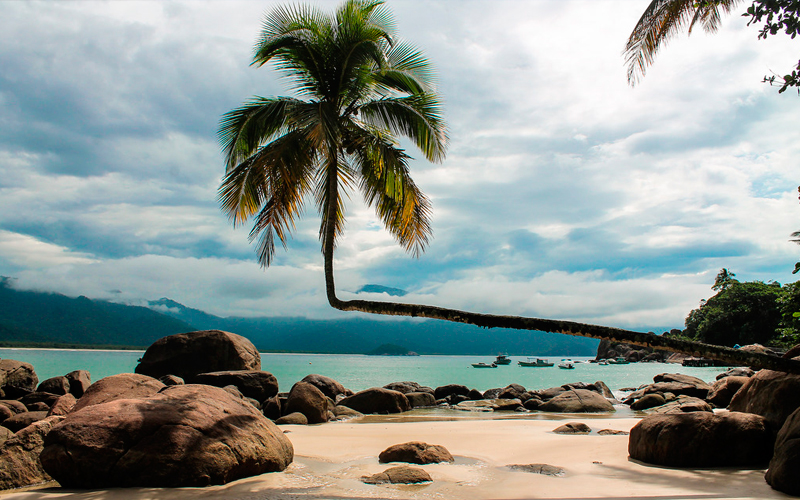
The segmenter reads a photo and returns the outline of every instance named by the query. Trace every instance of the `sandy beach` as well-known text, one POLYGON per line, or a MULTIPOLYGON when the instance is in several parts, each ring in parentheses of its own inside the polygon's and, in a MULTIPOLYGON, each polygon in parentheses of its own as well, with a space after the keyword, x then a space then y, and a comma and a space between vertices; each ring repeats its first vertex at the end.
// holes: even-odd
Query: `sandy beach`
POLYGON ((707 470, 684 470, 649 466, 629 460, 627 451, 628 435, 597 435, 600 429, 630 430, 637 422, 636 418, 603 418, 581 415, 547 419, 484 419, 465 416, 446 421, 432 420, 426 417, 369 417, 359 422, 336 422, 313 426, 282 425, 295 447, 295 461, 287 470, 236 481, 223 486, 173 489, 141 488, 81 491, 49 487, 2 494, 3 500, 179 500, 334 499, 357 498, 386 499, 641 499, 750 499, 791 498, 770 488, 763 478, 764 470, 719 469, 707 470), (368 485, 361 482, 360 477, 383 471, 392 465, 378 463, 377 455, 388 446, 414 440, 443 445, 453 454, 456 462, 422 466, 433 477, 433 482, 420 485, 368 485), (548 464, 564 468, 564 476, 551 476, 510 470, 507 464, 548 464), (569 421, 585 422, 594 431, 588 435, 558 435, 551 430, 569 421))

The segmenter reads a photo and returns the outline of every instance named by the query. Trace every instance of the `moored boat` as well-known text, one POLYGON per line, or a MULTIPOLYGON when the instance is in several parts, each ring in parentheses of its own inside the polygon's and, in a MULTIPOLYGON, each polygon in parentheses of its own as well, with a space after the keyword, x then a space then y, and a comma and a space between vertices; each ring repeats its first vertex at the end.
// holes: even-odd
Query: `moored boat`
POLYGON ((494 364, 499 365, 508 365, 511 363, 511 359, 505 354, 498 354, 494 362, 494 364))
POLYGON ((533 361, 531 359, 533 358, 528 358, 528 361, 518 361, 518 365, 522 367, 553 367, 554 363, 549 362, 547 359, 543 359, 537 358, 533 361))
POLYGON ((629 364, 629 362, 623 357, 618 357, 614 359, 609 359, 606 361, 610 364, 629 364))
POLYGON ((574 364, 570 361, 566 361, 561 363, 557 366, 561 369, 573 369, 575 368, 574 364))
POLYGON ((472 367, 477 368, 497 368, 497 364, 493 363, 489 364, 482 362, 478 362, 480 363, 474 363, 473 362, 472 367))

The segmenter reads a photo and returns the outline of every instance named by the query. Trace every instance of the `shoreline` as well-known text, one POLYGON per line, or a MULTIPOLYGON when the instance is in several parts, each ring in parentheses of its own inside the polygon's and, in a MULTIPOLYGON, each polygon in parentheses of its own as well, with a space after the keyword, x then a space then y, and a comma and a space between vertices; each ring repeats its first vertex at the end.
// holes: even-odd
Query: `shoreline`
POLYGON ((762 469, 677 469, 645 465, 629 459, 627 451, 628 436, 601 436, 596 431, 606 428, 628 431, 640 419, 560 414, 561 420, 583 421, 594 430, 591 435, 559 435, 551 431, 560 424, 554 420, 509 419, 441 421, 387 422, 378 417, 368 422, 336 422, 309 426, 281 425, 295 448, 295 460, 285 471, 246 478, 223 485, 204 488, 134 488, 99 490, 67 490, 49 487, 1 493, 3 500, 140 500, 196 500, 267 499, 273 500, 346 498, 361 499, 462 499, 466 500, 543 498, 552 499, 607 498, 668 499, 768 499, 789 497, 770 488, 764 480, 762 469), (432 476, 434 482, 415 485, 368 485, 361 482, 360 477, 381 472, 396 464, 379 464, 376 456, 388 446, 414 440, 443 445, 454 455, 455 462, 420 466, 432 476), (558 477, 510 470, 507 464, 552 464, 565 469, 565 475, 558 477))

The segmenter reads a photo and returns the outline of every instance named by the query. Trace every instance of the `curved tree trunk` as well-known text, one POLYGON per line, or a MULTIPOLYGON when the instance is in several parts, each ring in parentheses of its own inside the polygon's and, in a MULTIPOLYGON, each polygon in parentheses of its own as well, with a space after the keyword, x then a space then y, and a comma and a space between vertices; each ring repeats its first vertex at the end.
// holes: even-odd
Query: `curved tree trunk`
POLYGON ((503 315, 484 314, 425 305, 357 300, 343 301, 336 298, 333 277, 333 245, 327 245, 324 250, 326 289, 329 302, 332 307, 345 311, 357 311, 375 314, 429 318, 476 325, 485 328, 504 328, 550 332, 601 339, 699 356, 738 365, 769 369, 800 374, 800 361, 744 351, 732 348, 676 339, 653 334, 632 331, 616 328, 566 321, 503 315))

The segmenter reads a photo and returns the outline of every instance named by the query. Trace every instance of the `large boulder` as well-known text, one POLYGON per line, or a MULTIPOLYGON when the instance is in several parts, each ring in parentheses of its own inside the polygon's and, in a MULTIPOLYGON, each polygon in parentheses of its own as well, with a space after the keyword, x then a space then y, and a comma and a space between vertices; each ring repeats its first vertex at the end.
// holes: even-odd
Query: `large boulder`
POLYGON ((414 392, 426 392, 431 394, 435 393, 433 389, 429 387, 420 385, 419 383, 410 381, 402 381, 400 382, 395 382, 382 386, 386 389, 393 390, 406 394, 414 392))
POLYGON ((16 414, 4 420, 0 425, 16 433, 34 423, 44 419, 48 416, 48 411, 30 411, 16 414))
POLYGON ((563 392, 537 407, 538 411, 568 413, 594 413, 615 412, 613 405, 608 400, 598 393, 584 389, 575 389, 563 392))
POLYGON ((707 411, 666 415, 652 415, 644 418, 632 428, 629 439, 629 454, 631 458, 655 465, 684 467, 760 466, 768 462, 772 453, 773 437, 770 425, 763 417, 757 415, 737 412, 727 412, 716 414, 707 411))
POLYGON ((788 374, 784 372, 762 369, 749 379, 733 397, 729 405, 730 411, 753 413, 764 416, 776 429, 780 429, 787 417, 800 407, 800 375, 788 374))
POLYGON ((665 414, 673 414, 697 412, 705 412, 712 413, 713 409, 709 403, 702 399, 683 395, 669 401, 665 404, 651 409, 652 413, 665 414))
POLYGON ((149 487, 176 487, 221 484, 241 478, 285 469, 293 459, 293 447, 279 428, 246 401, 220 388, 203 385, 178 385, 164 388, 158 395, 140 399, 120 399, 90 406, 70 414, 48 433, 40 459, 44 469, 65 488, 149 487))
POLYGON ((69 382, 70 386, 69 392, 77 398, 81 397, 91 384, 91 377, 89 372, 85 370, 75 370, 65 375, 65 376, 69 382))
POLYGON ((339 401, 338 404, 348 407, 364 414, 370 414, 375 413, 379 414, 396 413, 407 411, 411 409, 409 402, 405 395, 399 392, 377 387, 368 389, 358 392, 339 401))
POLYGON ((717 380, 713 385, 707 396, 707 400, 717 408, 723 408, 727 407, 733 397, 749 379, 749 377, 743 376, 729 376, 717 380))
POLYGON ((402 462, 418 464, 423 465, 444 462, 453 462, 454 458, 446 448, 440 445, 434 445, 418 441, 414 441, 390 446, 379 454, 379 463, 402 462))
POLYGON ((439 400, 447 398, 453 395, 457 395, 466 396, 470 393, 470 389, 464 385, 454 384, 447 384, 449 385, 441 386, 437 387, 434 391, 434 396, 436 400, 439 400))
POLYGON ((201 373, 236 370, 261 370, 260 355, 254 345, 246 338, 233 333, 216 330, 205 330, 173 335, 159 339, 148 348, 137 366, 134 372, 157 378, 170 374, 178 376, 189 382, 193 382, 195 376, 201 373))
POLYGON ((775 489, 794 496, 800 496, 800 476, 797 472, 800 468, 800 409, 793 412, 786 420, 778 433, 774 448, 774 452, 765 477, 766 481, 775 489))
POLYGON ((428 392, 412 392, 408 393, 404 393, 409 402, 412 408, 431 407, 435 405, 435 399, 432 393, 428 392))
POLYGON ((488 400, 486 399, 476 400, 471 400, 463 401, 452 407, 456 409, 492 411, 515 411, 522 407, 523 405, 520 399, 515 399, 500 398, 488 400))
POLYGON ((59 376, 57 377, 53 377, 42 382, 37 386, 36 392, 44 392, 59 395, 63 395, 70 392, 70 381, 64 376, 59 376))
POLYGON ((45 437, 56 423, 61 421, 65 417, 55 416, 34 423, 7 438, 0 446, 0 490, 4 490, 43 483, 53 479, 44 471, 38 457, 42 451, 45 437))
POLYGON ((366 484, 414 484, 427 482, 431 482, 432 479, 428 472, 420 468, 405 466, 396 466, 379 473, 369 476, 363 476, 360 480, 366 484))
POLYGON ((166 386, 157 380, 145 375, 125 373, 110 376, 99 380, 90 386, 74 406, 73 411, 77 411, 89 406, 119 399, 144 398, 154 395, 166 386))
POLYGON ((311 384, 321 391, 324 395, 335 401, 339 395, 345 396, 353 393, 348 390, 339 382, 331 378, 322 375, 314 374, 309 374, 300 381, 311 384))
POLYGON ((296 412, 302 413, 306 418, 309 424, 314 424, 323 423, 328 421, 328 397, 319 389, 314 385, 303 381, 295 383, 289 393, 285 413, 290 414, 296 412))
POLYGON ((15 399, 23 396, 28 393, 35 391, 39 381, 33 367, 29 363, 8 359, 0 359, 0 398, 15 399))
POLYGON ((59 397, 54 403, 47 414, 47 418, 54 415, 59 416, 65 416, 73 410, 77 402, 76 397, 70 393, 68 393, 59 397))
POLYGON ((274 375, 268 372, 259 370, 231 370, 229 371, 221 371, 198 374, 194 378, 194 383, 210 385, 217 387, 225 387, 229 385, 233 385, 246 397, 252 398, 260 402, 276 395, 279 391, 278 381, 274 375))

